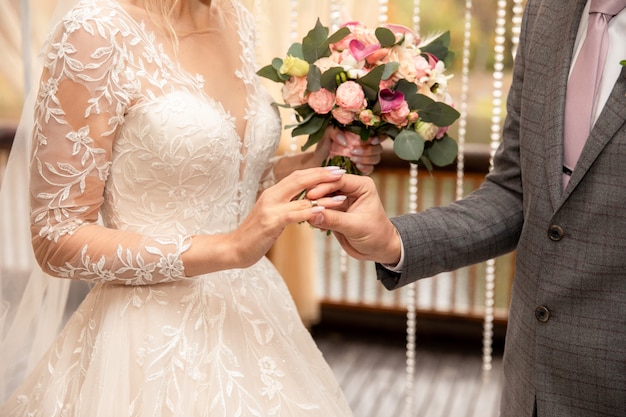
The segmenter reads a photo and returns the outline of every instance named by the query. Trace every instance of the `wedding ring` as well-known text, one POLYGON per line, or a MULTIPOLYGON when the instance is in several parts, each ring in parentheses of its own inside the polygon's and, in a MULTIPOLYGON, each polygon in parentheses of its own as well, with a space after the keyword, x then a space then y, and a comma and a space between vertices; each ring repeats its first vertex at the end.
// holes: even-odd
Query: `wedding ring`
POLYGON ((312 207, 318 207, 319 205, 317 200, 310 200, 312 207))

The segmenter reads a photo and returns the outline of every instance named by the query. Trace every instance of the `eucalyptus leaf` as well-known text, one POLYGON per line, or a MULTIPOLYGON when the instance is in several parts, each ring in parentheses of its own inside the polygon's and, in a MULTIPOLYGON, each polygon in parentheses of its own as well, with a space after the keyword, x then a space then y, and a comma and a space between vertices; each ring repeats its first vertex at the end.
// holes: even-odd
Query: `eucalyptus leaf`
POLYGON ((344 70, 343 67, 331 67, 321 75, 321 87, 322 87, 332 92, 335 92, 337 88, 337 75, 345 71, 344 70))
POLYGON ((387 80, 396 72, 400 65, 398 62, 389 62, 391 63, 386 63, 384 69, 383 73, 381 77, 382 80, 387 80))
POLYGON ((261 68, 257 71, 257 75, 268 79, 275 82, 279 82, 283 83, 286 81, 276 70, 272 65, 268 65, 261 68))
POLYGON ((385 69, 385 65, 380 65, 371 70, 368 74, 356 80, 356 82, 360 84, 363 89, 366 97, 371 103, 377 99, 380 86, 380 82, 385 69))
POLYGON ((393 147, 395 154, 401 159, 409 161, 418 161, 421 157, 424 151, 424 140, 420 134, 412 130, 404 129, 395 137, 393 147))
POLYGON ((315 27, 309 31, 307 35, 302 39, 303 58, 311 64, 318 60, 319 58, 331 55, 330 47, 326 43, 328 35, 328 28, 322 25, 318 17, 315 27))
POLYGON ((328 39, 323 43, 327 46, 331 46, 329 45, 332 44, 339 42, 351 33, 350 29, 346 27, 344 27, 339 29, 334 33, 328 37, 328 39))
POLYGON ((420 117, 424 122, 429 122, 441 127, 449 126, 450 125, 457 120, 460 114, 457 110, 446 104, 441 102, 433 102, 424 107, 418 107, 417 110, 420 117))
POLYGON ((432 108, 435 103, 435 101, 429 97, 423 94, 417 93, 416 94, 410 95, 405 94, 406 99, 410 108, 416 110, 420 112, 425 111, 432 108))
POLYGON ((427 156, 423 155, 422 156, 418 162, 422 163, 426 168, 428 172, 432 172, 433 170, 433 165, 429 158, 427 156))
POLYGON ((292 136, 309 135, 313 134, 319 131, 323 126, 327 119, 318 115, 314 115, 298 125, 292 132, 292 136))
POLYGON ((381 46, 384 48, 393 46, 396 42, 395 36, 393 32, 387 28, 381 27, 375 28, 375 35, 381 46))
MULTIPOLYGON (((301 148, 302 151, 306 151, 310 147, 319 142, 323 136, 329 123, 329 118, 315 117, 310 120, 316 120, 315 125, 317 127, 317 123, 321 121, 317 130, 310 133, 306 142, 301 148)), ((295 128, 292 132, 292 136, 298 136, 294 132, 296 131, 295 128)))
POLYGON ((287 54, 297 58, 304 59, 303 48, 301 43, 296 43, 292 44, 287 53, 287 54))
MULTIPOLYGON (((403 93, 407 101, 412 97, 417 94, 417 85, 404 79, 400 79, 396 85, 395 90, 403 93)), ((409 107, 413 109, 410 105, 409 103, 409 107)))
POLYGON ((434 165, 441 167, 451 164, 456 158, 458 154, 458 145, 456 141, 447 135, 445 135, 440 139, 433 140, 425 152, 434 165))
POLYGON ((308 74, 306 78, 307 82, 307 91, 312 92, 318 91, 322 87, 321 80, 322 74, 319 68, 314 65, 310 65, 308 74))
POLYGON ((297 114, 302 118, 301 123, 307 120, 317 113, 307 104, 306 103, 301 105, 293 107, 292 107, 297 114))
POLYGON ((420 46, 420 50, 424 53, 429 53, 433 55, 444 62, 449 51, 450 37, 450 32, 446 31, 436 38, 431 41, 426 45, 420 46))

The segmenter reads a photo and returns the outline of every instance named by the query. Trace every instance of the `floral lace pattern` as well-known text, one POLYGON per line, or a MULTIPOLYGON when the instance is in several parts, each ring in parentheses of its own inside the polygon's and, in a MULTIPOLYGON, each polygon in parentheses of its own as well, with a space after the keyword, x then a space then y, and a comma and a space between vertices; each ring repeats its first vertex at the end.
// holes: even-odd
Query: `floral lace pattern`
POLYGON ((238 115, 229 111, 224 99, 207 94, 205 79, 177 65, 146 22, 111 0, 83 0, 66 16, 48 40, 44 53, 45 69, 36 106, 32 166, 32 215, 35 251, 46 260, 41 266, 55 276, 93 281, 94 285, 46 355, 8 401, 0 407, 0 415, 14 417, 117 417, 348 416, 352 415, 332 373, 305 327, 279 274, 265 257, 251 268, 222 271, 184 280, 184 266, 179 257, 192 245, 190 235, 228 232, 237 227, 253 206, 260 186, 271 185, 271 159, 277 147, 281 128, 277 112, 255 74, 253 17, 235 0, 216 0, 212 3, 229 8, 239 39, 239 66, 234 75, 245 87, 247 108, 238 115), (237 130, 242 116, 245 121, 245 134, 237 130))

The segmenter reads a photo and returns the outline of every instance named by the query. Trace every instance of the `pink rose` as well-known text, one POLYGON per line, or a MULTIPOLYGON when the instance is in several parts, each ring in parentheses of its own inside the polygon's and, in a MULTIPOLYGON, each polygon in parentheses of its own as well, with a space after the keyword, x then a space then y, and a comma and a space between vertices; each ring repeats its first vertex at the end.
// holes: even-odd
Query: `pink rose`
POLYGON ((338 67, 342 55, 338 52, 334 52, 328 57, 324 57, 320 58, 314 62, 314 65, 323 73, 332 67, 338 67))
POLYGON ((362 111, 359 114, 359 119, 364 125, 368 126, 372 126, 376 125, 380 123, 380 118, 372 112, 372 110, 367 109, 362 111))
POLYGON ((344 125, 348 125, 354 121, 355 115, 352 111, 344 109, 340 107, 336 107, 332 109, 331 113, 334 118, 340 123, 344 125))
POLYGON ((408 123, 408 117, 410 113, 410 110, 405 100, 400 107, 396 107, 398 108, 392 110, 388 113, 383 114, 382 116, 384 120, 397 126, 400 127, 406 126, 408 123))
POLYGON ((298 106, 302 104, 306 103, 305 95, 307 84, 306 77, 298 77, 292 76, 285 83, 282 90, 283 98, 286 104, 292 106, 298 106))
POLYGON ((307 98, 307 101, 309 105, 316 113, 321 114, 325 114, 331 111, 335 103, 335 97, 333 93, 326 89, 322 88, 320 90, 310 93, 307 98))
POLYGON ((336 102, 342 109, 349 110, 353 112, 357 112, 366 107, 367 105, 362 87, 357 83, 353 81, 346 81, 339 86, 336 91, 336 102))

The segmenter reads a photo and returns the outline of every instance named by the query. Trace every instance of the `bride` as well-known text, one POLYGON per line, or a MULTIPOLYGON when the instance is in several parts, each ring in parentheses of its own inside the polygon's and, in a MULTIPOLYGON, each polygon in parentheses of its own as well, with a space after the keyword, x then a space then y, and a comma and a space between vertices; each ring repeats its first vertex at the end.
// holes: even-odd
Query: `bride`
MULTIPOLYGON (((304 187, 338 178, 343 170, 319 168, 333 141, 342 141, 341 132, 332 128, 314 152, 273 159, 281 128, 277 113, 255 74, 252 17, 237 0, 80 0, 54 25, 44 46, 42 75, 30 119, 27 104, 12 158, 30 153, 30 196, 33 270, 20 291, 21 305, 7 288, 23 283, 0 264, 0 353, 2 360, 0 382, 0 413, 3 417, 246 416, 345 416, 352 415, 331 371, 300 319, 285 284, 264 255, 287 224, 305 221, 319 211, 340 203, 339 198, 315 201, 293 199, 304 187), (88 281, 91 290, 57 335, 70 280, 88 281)), ((368 173, 380 159, 380 144, 363 143, 360 169, 368 173)), ((11 245, 14 238, 1 231, 2 245, 11 245)), ((6 182, 16 178, 9 168, 6 182)))

